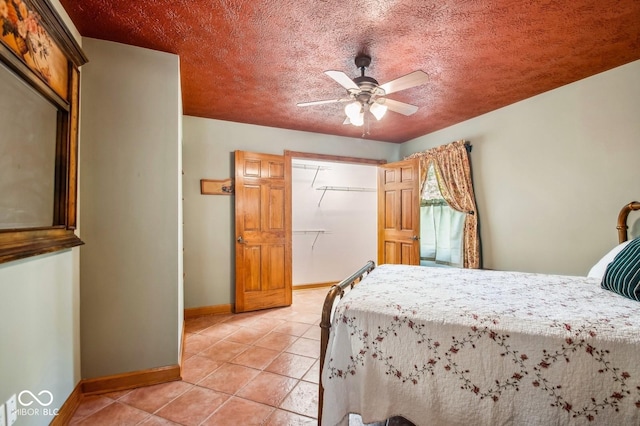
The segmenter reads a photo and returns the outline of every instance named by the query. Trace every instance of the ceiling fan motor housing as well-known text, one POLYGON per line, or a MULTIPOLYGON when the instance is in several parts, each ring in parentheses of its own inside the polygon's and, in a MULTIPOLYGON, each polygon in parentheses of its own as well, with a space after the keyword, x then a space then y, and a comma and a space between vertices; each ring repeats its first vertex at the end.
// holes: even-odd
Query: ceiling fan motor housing
POLYGON ((352 79, 358 85, 359 89, 358 91, 353 90, 352 95, 359 101, 366 104, 374 100, 371 98, 375 97, 384 96, 385 94, 384 90, 380 88, 378 82, 374 78, 366 76, 363 76, 352 79))
POLYGON ((362 54, 355 57, 355 64, 361 71, 361 76, 354 78, 353 81, 359 87, 359 91, 350 91, 352 96, 357 100, 364 104, 367 104, 375 100, 371 98, 385 95, 384 89, 379 88, 379 82, 371 77, 365 75, 365 69, 371 64, 371 57, 367 55, 362 54))
POLYGON ((371 57, 367 55, 362 54, 355 57, 355 65, 359 68, 365 68, 369 66, 371 62, 371 57))

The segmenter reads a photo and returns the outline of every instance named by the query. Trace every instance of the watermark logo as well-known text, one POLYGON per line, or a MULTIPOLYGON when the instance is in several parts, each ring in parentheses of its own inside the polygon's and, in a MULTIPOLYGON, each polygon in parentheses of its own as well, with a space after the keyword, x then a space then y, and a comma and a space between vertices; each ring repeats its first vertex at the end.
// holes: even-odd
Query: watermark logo
POLYGON ((53 396, 51 392, 47 390, 43 390, 38 393, 36 397, 32 392, 28 390, 24 390, 18 394, 18 400, 22 406, 26 407, 30 406, 35 402, 44 407, 48 407, 53 401, 53 396), (28 397, 24 397, 25 394, 28 394, 32 399, 30 401, 28 397), (44 402, 47 400, 46 396, 48 396, 48 402, 44 402), (39 399, 38 397, 42 397, 44 399, 39 399))
POLYGON ((52 409, 48 408, 53 402, 53 394, 47 390, 42 390, 36 394, 35 394, 29 390, 23 390, 18 395, 18 401, 22 407, 17 409, 17 414, 21 416, 58 416, 58 408, 52 409))

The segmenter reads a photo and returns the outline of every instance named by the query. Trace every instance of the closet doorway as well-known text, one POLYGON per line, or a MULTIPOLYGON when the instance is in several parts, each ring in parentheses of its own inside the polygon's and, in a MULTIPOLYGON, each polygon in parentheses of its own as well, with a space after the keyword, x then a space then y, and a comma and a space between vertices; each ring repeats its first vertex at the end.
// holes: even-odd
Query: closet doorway
POLYGON ((368 261, 377 259, 377 168, 383 161, 292 152, 284 154, 291 156, 292 240, 292 279, 293 289, 309 288, 325 286, 338 282, 368 261))

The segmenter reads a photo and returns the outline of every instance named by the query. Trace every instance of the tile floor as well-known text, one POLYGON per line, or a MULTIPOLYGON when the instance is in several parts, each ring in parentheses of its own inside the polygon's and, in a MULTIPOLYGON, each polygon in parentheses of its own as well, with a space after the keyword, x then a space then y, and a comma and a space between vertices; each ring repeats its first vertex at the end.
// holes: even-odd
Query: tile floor
POLYGON ((319 325, 322 304, 328 288, 293 291, 293 306, 242 314, 205 316, 185 321, 186 334, 182 375, 182 380, 163 384, 84 398, 74 416, 71 425, 204 425, 315 425, 317 416, 320 337, 319 325))

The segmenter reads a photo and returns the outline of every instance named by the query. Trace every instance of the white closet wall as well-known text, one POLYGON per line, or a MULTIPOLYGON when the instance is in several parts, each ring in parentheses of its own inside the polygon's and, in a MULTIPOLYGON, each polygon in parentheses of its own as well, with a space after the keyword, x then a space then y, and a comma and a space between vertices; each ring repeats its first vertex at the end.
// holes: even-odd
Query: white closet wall
POLYGON ((377 167, 373 165, 365 165, 333 162, 304 160, 293 158, 292 166, 293 286, 341 281, 370 260, 376 260, 377 252, 377 167))

